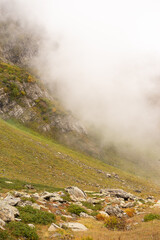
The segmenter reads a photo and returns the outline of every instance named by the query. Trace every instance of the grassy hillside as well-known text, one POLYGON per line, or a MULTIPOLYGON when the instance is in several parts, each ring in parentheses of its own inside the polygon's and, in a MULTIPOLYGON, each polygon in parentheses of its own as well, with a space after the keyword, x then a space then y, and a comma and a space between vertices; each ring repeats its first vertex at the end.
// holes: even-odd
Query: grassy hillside
POLYGON ((45 138, 37 133, 20 125, 18 125, 0 120, 0 176, 4 178, 16 179, 28 182, 49 185, 53 187, 64 187, 70 185, 76 185, 84 189, 95 190, 106 187, 122 188, 126 190, 132 191, 139 188, 145 194, 146 192, 152 194, 156 193, 156 188, 147 182, 135 176, 128 174, 91 157, 82 154, 65 147, 49 139, 45 138), (108 178, 106 177, 105 173, 118 174, 119 178, 114 177, 108 178))

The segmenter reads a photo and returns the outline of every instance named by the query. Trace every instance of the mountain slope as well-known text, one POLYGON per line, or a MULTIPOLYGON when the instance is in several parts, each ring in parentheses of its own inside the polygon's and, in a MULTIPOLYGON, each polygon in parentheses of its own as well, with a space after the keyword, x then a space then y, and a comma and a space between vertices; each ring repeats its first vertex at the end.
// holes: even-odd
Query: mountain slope
POLYGON ((138 188, 144 193, 147 192, 156 192, 155 188, 150 184, 141 179, 121 171, 98 160, 74 151, 40 135, 22 126, 17 127, 17 126, 6 122, 0 119, 0 161, 0 169, 1 177, 4 177, 16 179, 37 183, 49 185, 56 187, 65 187, 68 185, 76 185, 84 189, 98 189, 108 187, 122 188, 131 191, 133 191, 138 188))

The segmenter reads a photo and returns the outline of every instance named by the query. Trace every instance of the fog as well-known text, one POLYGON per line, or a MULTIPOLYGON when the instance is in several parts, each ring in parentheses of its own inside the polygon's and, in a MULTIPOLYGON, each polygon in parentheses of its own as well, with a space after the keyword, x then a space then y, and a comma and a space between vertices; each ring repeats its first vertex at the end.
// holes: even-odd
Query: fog
POLYGON ((153 160, 159 158, 160 128, 160 58, 160 33, 159 29, 160 23, 160 2, 155 0, 137 0, 133 1, 129 0, 84 0, 15 0, 0 0, 0 3, 6 4, 7 14, 23 22, 27 25, 32 27, 33 31, 40 27, 42 30, 41 35, 43 39, 40 47, 38 56, 32 59, 32 65, 37 68, 44 83, 50 87, 52 93, 57 94, 67 109, 71 110, 86 126, 91 126, 97 130, 101 136, 102 143, 107 144, 112 144, 123 151, 126 152, 130 151, 139 154, 140 158, 150 158, 153 160))

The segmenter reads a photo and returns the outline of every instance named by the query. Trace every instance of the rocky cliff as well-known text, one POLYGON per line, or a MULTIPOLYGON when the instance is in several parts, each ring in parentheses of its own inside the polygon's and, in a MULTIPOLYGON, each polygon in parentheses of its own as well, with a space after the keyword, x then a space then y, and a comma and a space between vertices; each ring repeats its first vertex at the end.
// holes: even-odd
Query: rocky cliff
POLYGON ((64 110, 64 109, 56 99, 54 99, 44 87, 42 83, 37 80, 37 79, 24 69, 20 68, 20 67, 2 62, 0 62, 0 117, 6 120, 9 119, 14 119, 41 132, 45 133, 57 139, 61 139, 63 135, 63 137, 68 143, 71 138, 71 134, 75 140, 75 136, 78 139, 85 136, 86 132, 84 128, 81 123, 77 120, 68 112, 64 110), (69 134, 69 138, 67 137, 69 134))

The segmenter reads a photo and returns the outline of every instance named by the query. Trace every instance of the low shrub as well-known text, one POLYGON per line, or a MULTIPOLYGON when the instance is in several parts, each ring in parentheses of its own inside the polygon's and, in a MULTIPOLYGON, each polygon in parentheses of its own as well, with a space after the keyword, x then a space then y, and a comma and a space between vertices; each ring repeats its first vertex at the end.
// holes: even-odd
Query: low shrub
POLYGON ((105 223, 105 227, 111 230, 125 230, 126 228, 126 222, 124 218, 118 218, 114 216, 109 216, 111 217, 106 218, 105 223))
POLYGON ((22 197, 21 199, 23 202, 27 201, 31 201, 32 203, 36 203, 36 200, 35 199, 31 197, 31 198, 26 197, 22 197))
POLYGON ((128 208, 123 211, 127 214, 128 217, 133 217, 135 214, 135 209, 131 208, 128 208))
POLYGON ((155 219, 160 220, 160 215, 158 214, 153 214, 151 213, 144 216, 144 222, 146 222, 151 221, 155 219))
POLYGON ((13 236, 18 237, 22 237, 26 239, 34 240, 38 240, 39 239, 35 229, 33 229, 27 225, 21 222, 10 222, 7 227, 8 227, 8 228, 13 236))
POLYGON ((13 239, 9 234, 7 231, 0 230, 0 240, 13 240, 13 239))
POLYGON ((34 223, 46 225, 50 223, 55 222, 55 215, 51 213, 46 212, 36 209, 35 209, 30 206, 27 206, 23 207, 18 207, 18 209, 20 213, 20 217, 24 223, 34 223))
POLYGON ((96 219, 99 221, 106 221, 107 218, 108 217, 103 214, 100 214, 100 213, 96 215, 96 219))
POLYGON ((79 216, 80 216, 80 214, 81 212, 88 213, 85 209, 79 206, 80 205, 71 204, 68 208, 68 212, 73 213, 71 214, 75 214, 79 216))
POLYGON ((69 193, 64 193, 66 194, 62 196, 63 200, 67 202, 70 202, 71 200, 69 193))
POLYGON ((96 217, 98 215, 98 211, 94 211, 89 215, 96 217))
POLYGON ((66 222, 67 220, 68 219, 64 216, 61 216, 61 220, 66 222))

